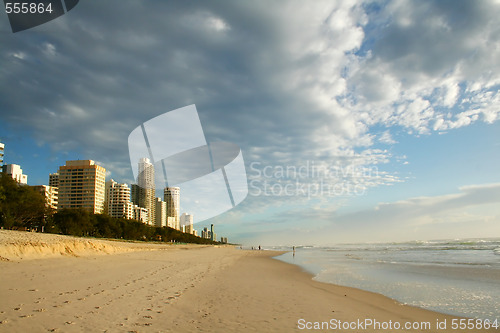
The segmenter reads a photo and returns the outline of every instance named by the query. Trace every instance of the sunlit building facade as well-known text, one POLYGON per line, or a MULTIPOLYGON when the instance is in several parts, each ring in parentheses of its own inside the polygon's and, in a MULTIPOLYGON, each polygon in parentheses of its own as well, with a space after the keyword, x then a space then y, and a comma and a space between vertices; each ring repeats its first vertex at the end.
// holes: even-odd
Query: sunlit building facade
POLYGON ((93 213, 98 214, 104 212, 105 194, 105 168, 96 164, 93 160, 75 160, 71 161, 66 161, 66 165, 59 167, 59 198, 58 209, 73 208, 83 208, 93 213))
POLYGON ((180 230, 180 187, 166 187, 164 190, 164 200, 167 206, 167 217, 170 217, 173 224, 172 228, 180 230))
POLYGON ((155 225, 155 210, 156 206, 155 187, 155 173, 154 166, 148 158, 140 158, 138 165, 138 171, 137 184, 132 185, 132 202, 140 207, 146 208, 149 212, 147 223, 151 225, 155 225))
POLYGON ((2 171, 5 173, 10 176, 20 184, 26 185, 27 183, 28 176, 23 174, 23 171, 20 165, 14 164, 7 164, 2 166, 2 171))
POLYGON ((126 184, 118 183, 112 179, 106 182, 106 197, 105 212, 110 216, 116 218, 134 219, 134 209, 133 204, 130 200, 130 187, 126 184))

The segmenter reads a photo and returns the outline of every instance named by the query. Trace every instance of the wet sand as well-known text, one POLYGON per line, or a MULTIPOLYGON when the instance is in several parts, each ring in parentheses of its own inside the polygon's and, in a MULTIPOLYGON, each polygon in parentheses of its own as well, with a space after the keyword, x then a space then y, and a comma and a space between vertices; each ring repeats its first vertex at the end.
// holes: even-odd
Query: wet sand
MULTIPOLYGON (((458 332, 450 327, 454 317, 404 305, 381 295, 350 288, 317 282, 298 267, 270 258, 280 253, 268 251, 241 251, 232 247, 147 245, 141 249, 136 245, 111 242, 113 246, 134 249, 105 255, 66 253, 47 257, 32 255, 27 260, 4 252, 0 256, 9 259, 0 262, 0 332, 105 332, 280 332, 305 331, 307 327, 322 325, 326 329, 317 331, 384 332, 401 332, 410 330, 378 329, 364 325, 351 330, 334 329, 331 325, 340 322, 356 323, 371 320, 384 325, 430 323, 430 329, 418 329, 413 332, 458 332), (436 323, 446 321, 447 329, 436 329, 436 323)), ((479 332, 475 329, 464 332, 479 332)))

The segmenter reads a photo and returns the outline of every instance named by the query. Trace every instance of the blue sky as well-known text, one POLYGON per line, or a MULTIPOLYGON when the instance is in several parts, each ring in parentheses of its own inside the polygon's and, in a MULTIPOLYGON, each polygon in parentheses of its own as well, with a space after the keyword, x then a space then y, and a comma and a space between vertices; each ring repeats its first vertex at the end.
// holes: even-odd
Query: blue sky
POLYGON ((13 35, 6 14, 0 14, 0 138, 6 145, 5 162, 20 164, 32 185, 48 183, 48 175, 69 159, 94 159, 108 169, 108 177, 120 182, 133 182, 126 138, 137 125, 166 112, 195 103, 208 141, 229 141, 241 146, 251 187, 248 197, 237 208, 198 225, 199 229, 214 222, 218 234, 246 244, 326 244, 361 241, 399 241, 423 239, 500 236, 500 124, 500 30, 498 1, 331 1, 227 2, 114 1, 82 1, 71 12, 43 25, 13 35), (313 164, 321 173, 263 175, 262 170, 299 169, 313 164), (264 196, 266 186, 276 191, 264 196), (318 192, 318 185, 331 191, 318 192))

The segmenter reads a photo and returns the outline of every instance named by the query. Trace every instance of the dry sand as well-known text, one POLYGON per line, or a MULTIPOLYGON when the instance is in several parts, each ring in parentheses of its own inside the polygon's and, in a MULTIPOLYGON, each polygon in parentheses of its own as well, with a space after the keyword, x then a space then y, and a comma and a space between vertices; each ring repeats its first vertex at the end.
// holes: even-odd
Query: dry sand
MULTIPOLYGON (((275 332, 307 331, 298 329, 310 322, 329 322, 333 319, 354 322, 368 318, 382 323, 429 322, 432 329, 413 330, 417 332, 461 332, 450 328, 453 317, 400 304, 384 296, 355 289, 316 282, 298 267, 272 259, 278 252, 262 251, 242 251, 231 247, 151 245, 69 238, 62 236, 25 233, 21 235, 6 231, 0 231, 0 256, 10 259, 0 262, 0 332, 275 332), (436 329, 436 320, 447 321, 447 330, 436 329), (70 251, 60 251, 67 246, 76 246, 70 251), (39 250, 40 243, 46 244, 43 251, 39 250), (23 241, 15 241, 16 237, 22 237, 23 241), (108 252, 112 255, 95 255, 108 252), (52 246, 59 250, 51 251, 52 246), (51 241, 42 237, 51 237, 51 241), (23 252, 31 253, 27 257, 23 252)), ((375 330, 370 326, 350 332, 399 332, 388 329, 375 330)), ((315 331, 343 332, 347 330, 331 329, 315 331)))

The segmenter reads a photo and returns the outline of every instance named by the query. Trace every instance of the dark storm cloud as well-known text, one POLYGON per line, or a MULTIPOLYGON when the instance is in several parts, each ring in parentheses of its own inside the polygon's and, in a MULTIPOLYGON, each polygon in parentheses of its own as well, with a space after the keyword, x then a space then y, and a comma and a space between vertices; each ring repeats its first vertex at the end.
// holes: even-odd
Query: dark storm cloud
POLYGON ((492 45, 483 41, 498 41, 500 30, 496 21, 500 10, 499 6, 486 1, 468 1, 464 0, 454 1, 415 1, 404 3, 395 3, 387 7, 388 15, 392 16, 393 23, 385 29, 381 31, 382 35, 374 45, 373 54, 385 62, 391 62, 394 67, 401 71, 413 71, 433 76, 451 71, 461 60, 479 67, 486 65, 481 61, 475 64, 472 58, 484 59, 484 55, 492 45))
MULTIPOLYGON (((486 2, 461 2, 459 8, 453 7, 454 2, 395 2, 379 7, 376 19, 368 6, 345 2, 315 1, 313 5, 295 1, 277 3, 216 1, 205 2, 129 1, 84 1, 69 13, 42 26, 15 34, 3 32, 0 38, 0 84, 2 88, 0 106, 2 121, 14 128, 31 131, 37 140, 51 145, 55 151, 81 150, 85 157, 101 161, 123 180, 131 176, 128 160, 127 138, 130 131, 146 121, 165 112, 195 103, 209 141, 224 140, 239 144, 247 158, 272 163, 291 163, 316 158, 333 160, 341 155, 359 157, 352 149, 373 145, 369 127, 379 119, 387 119, 368 103, 375 100, 391 108, 400 91, 400 85, 415 75, 452 67, 465 59, 481 73, 493 60, 482 47, 490 41, 498 41, 498 24, 494 24, 495 7, 486 2), (335 102, 351 94, 363 103, 361 111, 335 102), (478 40, 479 35, 487 41, 475 48, 467 48, 468 42, 478 40), (367 45, 374 45, 371 58, 364 58, 369 52, 367 45), (353 55, 360 48, 363 55, 353 55)), ((397 118, 393 123, 414 122, 412 110, 392 116, 397 118)))
POLYGON ((248 6, 244 4, 225 3, 157 2, 110 1, 104 2, 89 1, 81 4, 77 9, 50 24, 19 34, 3 35, 1 56, 2 66, 0 83, 3 89, 0 107, 3 120, 20 128, 33 128, 37 139, 51 144, 57 150, 69 150, 81 148, 87 156, 106 163, 126 161, 128 157, 126 139, 131 130, 145 121, 164 112, 193 103, 197 105, 209 139, 234 141, 244 146, 261 146, 290 143, 290 138, 307 131, 307 126, 296 126, 297 122, 305 123, 306 117, 303 111, 292 107, 293 102, 283 102, 279 86, 270 79, 284 64, 279 44, 280 32, 264 4, 248 6))

